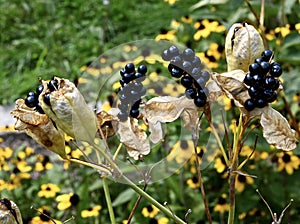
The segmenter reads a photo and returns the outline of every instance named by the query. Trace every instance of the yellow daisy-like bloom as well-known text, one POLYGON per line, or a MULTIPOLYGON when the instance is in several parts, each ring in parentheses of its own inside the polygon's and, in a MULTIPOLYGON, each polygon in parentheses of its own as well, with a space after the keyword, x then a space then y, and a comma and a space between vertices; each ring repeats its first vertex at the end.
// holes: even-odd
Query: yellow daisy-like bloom
POLYGON ((193 18, 187 15, 185 16, 184 16, 181 18, 182 22, 190 24, 193 22, 193 18))
POLYGON ((177 141, 172 148, 170 153, 167 157, 167 161, 171 161, 174 160, 178 163, 183 163, 190 159, 194 152, 194 148, 192 140, 179 140, 181 141, 177 141))
POLYGON ((86 210, 81 211, 81 217, 84 218, 95 217, 99 216, 99 211, 100 211, 102 207, 100 205, 96 205, 98 206, 94 206, 93 208, 90 208, 86 210))
POLYGON ((171 26, 170 24, 171 28, 172 28, 177 30, 177 28, 178 30, 181 25, 181 23, 174 19, 171 21, 171 26))
POLYGON ((57 224, 62 224, 62 222, 58 220, 52 219, 50 218, 50 214, 47 210, 43 209, 42 209, 41 213, 39 216, 33 217, 31 221, 30 220, 29 224, 53 224, 55 222, 57 224))
POLYGON ((172 83, 168 83, 163 89, 164 94, 171 96, 177 97, 185 92, 185 87, 183 87, 183 86, 176 83, 170 84, 172 83))
POLYGON ((222 213, 222 214, 226 212, 227 211, 229 211, 229 205, 226 201, 227 196, 226 194, 222 194, 218 199, 218 201, 213 210, 216 212, 222 213))
POLYGON ((200 187, 200 184, 197 176, 193 176, 193 177, 187 180, 187 183, 190 188, 195 189, 200 187))
POLYGON ((57 185, 50 183, 46 184, 44 184, 41 186, 41 190, 38 193, 38 195, 39 197, 52 198, 56 196, 56 192, 57 194, 60 190, 60 189, 57 185))
POLYGON ((0 148, 0 158, 7 159, 11 158, 11 157, 13 154, 13 149, 9 148, 10 147, 6 147, 4 148, 0 148))
POLYGON ((77 205, 79 202, 79 197, 78 195, 73 193, 68 193, 70 194, 66 194, 60 195, 56 197, 56 201, 58 202, 57 208, 60 210, 65 210, 73 205, 77 205))
POLYGON ((172 42, 176 41, 176 34, 175 36, 176 31, 175 30, 165 31, 167 30, 162 30, 161 33, 162 34, 160 34, 155 37, 155 41, 164 40, 172 41, 172 42))
POLYGON ((165 217, 160 217, 162 218, 151 218, 149 222, 149 223, 154 224, 168 224, 169 223, 169 219, 165 217))
POLYGON ((37 162, 35 164, 35 171, 40 172, 44 170, 49 170, 53 168, 53 163, 50 162, 49 156, 39 155, 37 157, 37 162))
POLYGON ((142 215, 145 217, 153 218, 158 214, 159 210, 158 208, 153 205, 149 205, 149 206, 143 208, 142 211, 142 215))
POLYGON ((211 21, 207 19, 203 19, 205 20, 199 20, 194 24, 194 28, 197 29, 197 30, 193 37, 195 41, 198 41, 202 38, 200 37, 207 38, 211 33, 212 32, 216 32, 220 33, 225 31, 226 29, 226 27, 222 25, 220 25, 218 21, 211 21))
POLYGON ((244 191, 245 187, 246 182, 248 184, 252 184, 254 183, 254 179, 252 177, 243 175, 237 175, 236 178, 236 189, 239 193, 240 192, 244 191))
POLYGON ((296 23, 298 24, 295 24, 295 28, 298 32, 300 35, 300 23, 296 23))
POLYGON ((291 152, 280 152, 282 153, 278 153, 278 171, 280 171, 284 170, 290 175, 292 175, 294 171, 295 170, 299 168, 300 162, 299 158, 291 152))
POLYGON ((15 131, 14 126, 15 125, 7 125, 5 126, 0 126, 0 132, 14 132, 15 131))
POLYGON ((274 31, 279 34, 284 38, 285 37, 289 34, 290 34, 291 30, 290 32, 290 26, 291 25, 287 24, 283 27, 276 27, 274 31))
POLYGON ((217 158, 216 159, 214 165, 214 167, 218 173, 223 173, 227 168, 225 161, 223 157, 219 157, 217 158))

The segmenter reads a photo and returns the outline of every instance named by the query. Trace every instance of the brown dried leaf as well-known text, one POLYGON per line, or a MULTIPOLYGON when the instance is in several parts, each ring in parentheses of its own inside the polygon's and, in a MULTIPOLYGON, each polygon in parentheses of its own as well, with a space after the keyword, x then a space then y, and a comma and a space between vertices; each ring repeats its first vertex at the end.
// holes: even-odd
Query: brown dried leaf
POLYGON ((67 157, 66 156, 65 149, 65 145, 64 132, 56 128, 51 120, 47 115, 38 113, 31 108, 27 107, 23 99, 18 99, 16 102, 16 107, 11 113, 17 120, 15 124, 15 129, 20 131, 24 131, 23 130, 37 142, 43 146, 59 155, 63 158, 67 157))
POLYGON ((217 83, 216 81, 212 80, 211 81, 207 83, 206 88, 207 88, 209 92, 208 101, 210 102, 214 102, 218 99, 217 98, 223 95, 223 93, 221 89, 217 83))
MULTIPOLYGON (((117 127, 118 122, 114 117, 113 115, 108 113, 109 112, 103 111, 101 111, 96 115, 97 117, 98 124, 101 129, 104 136, 106 137, 110 137, 115 135, 117 127)), ((98 129, 98 133, 100 137, 102 137, 101 135, 98 129)))
POLYGON ((189 99, 184 96, 178 98, 169 96, 163 96, 161 97, 157 97, 153 98, 146 103, 144 111, 144 116, 149 124, 149 129, 151 133, 150 140, 154 143, 159 142, 163 137, 163 132, 161 123, 165 123, 174 121, 182 115, 184 126, 188 129, 194 128, 197 123, 198 119, 198 110, 193 101, 189 99))
POLYGON ((214 79, 229 98, 234 100, 236 105, 239 107, 243 108, 243 105, 246 100, 250 98, 248 91, 246 87, 243 82, 245 76, 245 72, 241 70, 234 70, 232 71, 220 74, 215 73, 212 75, 213 79, 214 79))
POLYGON ((146 155, 149 154, 150 150, 150 144, 147 138, 147 136, 144 130, 142 130, 138 124, 138 121, 135 119, 127 119, 127 120, 123 122, 119 122, 118 127, 118 133, 120 136, 120 140, 126 147, 126 149, 130 157, 134 158, 135 160, 140 159, 142 155, 146 155))
POLYGON ((298 142, 295 136, 295 131, 292 129, 290 127, 287 120, 277 111, 274 109, 270 107, 265 107, 261 116, 260 123, 262 125, 263 129, 263 135, 269 144, 273 144, 277 149, 281 149, 285 151, 287 151, 292 150, 296 148, 298 142))

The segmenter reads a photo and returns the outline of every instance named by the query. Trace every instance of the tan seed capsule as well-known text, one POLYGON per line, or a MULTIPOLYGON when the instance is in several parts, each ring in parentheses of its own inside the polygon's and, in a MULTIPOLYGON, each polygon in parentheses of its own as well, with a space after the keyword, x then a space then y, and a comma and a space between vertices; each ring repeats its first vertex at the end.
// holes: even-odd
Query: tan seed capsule
POLYGON ((253 26, 246 23, 240 24, 242 23, 237 23, 232 25, 226 37, 225 44, 225 51, 228 71, 237 70, 235 69, 240 69, 246 72, 248 71, 249 65, 253 63, 255 59, 260 57, 264 49, 263 41, 259 33, 253 26))

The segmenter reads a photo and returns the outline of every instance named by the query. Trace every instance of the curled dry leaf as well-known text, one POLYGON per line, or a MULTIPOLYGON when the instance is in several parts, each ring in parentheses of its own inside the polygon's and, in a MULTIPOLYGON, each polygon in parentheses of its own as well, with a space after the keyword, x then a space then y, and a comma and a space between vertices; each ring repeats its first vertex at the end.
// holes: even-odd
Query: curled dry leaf
POLYGON ((250 97, 247 89, 243 82, 245 76, 245 72, 242 70, 234 70, 232 71, 219 74, 217 73, 213 73, 212 77, 218 84, 223 91, 224 91, 228 98, 233 99, 238 107, 243 108, 243 105, 246 100, 250 97))
POLYGON ((281 149, 285 151, 287 151, 295 149, 297 145, 297 140, 295 136, 295 131, 292 129, 290 127, 287 120, 277 111, 270 107, 265 107, 261 116, 260 123, 262 125, 263 129, 263 135, 269 144, 273 144, 277 149, 281 149))
MULTIPOLYGON (((115 135, 117 127, 118 122, 114 117, 113 115, 105 111, 99 111, 101 112, 97 113, 97 118, 98 124, 101 129, 104 136, 105 137, 110 137, 115 135)), ((102 139, 102 135, 99 132, 99 130, 98 130, 98 134, 102 139)))
POLYGON ((97 131, 97 124, 96 117, 94 113, 91 108, 87 105, 82 95, 73 83, 66 79, 56 77, 54 78, 58 83, 58 89, 52 92, 48 89, 47 82, 42 81, 44 88, 43 92, 39 95, 39 101, 45 113, 66 133, 70 136, 78 140, 85 141, 89 142, 93 140, 97 131), (50 106, 44 102, 44 98, 45 94, 50 93, 50 106))
POLYGON ((138 121, 135 119, 130 119, 130 118, 123 122, 119 122, 118 127, 118 133, 120 136, 120 140, 126 147, 126 149, 130 157, 134 158, 135 160, 139 159, 144 155, 145 155, 149 154, 150 150, 150 144, 148 140, 147 136, 144 130, 142 130, 138 124, 138 121))
POLYGON ((235 69, 240 69, 244 71, 248 71, 249 66, 254 60, 260 56, 264 49, 263 41, 258 31, 252 26, 246 23, 240 24, 242 23, 236 23, 231 26, 226 37, 225 44, 225 51, 228 71, 237 70, 235 69))
POLYGON ((178 98, 169 96, 163 96, 161 97, 157 97, 153 98, 146 103, 144 111, 144 117, 146 117, 149 127, 150 133, 151 131, 150 140, 154 143, 159 142, 163 137, 163 132, 161 123, 171 122, 182 116, 185 127, 190 130, 195 127, 199 118, 198 114, 198 110, 193 101, 189 99, 184 96, 178 98))
POLYGON ((57 128, 54 124, 52 120, 45 114, 41 114, 26 106, 23 99, 17 99, 15 109, 10 112, 17 120, 15 124, 15 129, 20 131, 24 131, 23 130, 37 142, 41 145, 50 150, 54 152, 64 158, 66 157, 65 146, 65 142, 64 135, 63 131, 57 128))

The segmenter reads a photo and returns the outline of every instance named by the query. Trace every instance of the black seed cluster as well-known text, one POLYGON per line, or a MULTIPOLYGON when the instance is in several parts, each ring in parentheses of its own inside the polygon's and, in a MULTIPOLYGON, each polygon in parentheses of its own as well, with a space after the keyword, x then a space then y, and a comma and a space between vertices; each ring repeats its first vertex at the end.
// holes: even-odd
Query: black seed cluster
POLYGON ((120 80, 121 87, 119 93, 120 104, 117 106, 120 110, 118 117, 121 121, 126 121, 129 115, 134 118, 137 118, 139 115, 139 106, 141 102, 141 97, 146 94, 146 90, 143 86, 142 81, 144 81, 146 77, 147 68, 145 65, 141 65, 136 69, 134 63, 128 63, 125 67, 120 70, 120 74, 122 78, 120 80))
POLYGON ((169 71, 174 78, 181 78, 181 83, 186 89, 185 93, 188 98, 193 99, 196 106, 198 107, 202 107, 206 104, 208 92, 208 90, 205 86, 211 75, 206 71, 202 71, 203 65, 202 67, 201 60, 195 54, 195 53, 191 48, 187 48, 181 53, 176 46, 172 46, 162 52, 162 59, 166 61, 170 61, 168 68, 169 71))
POLYGON ((249 71, 246 75, 244 79, 244 83, 249 87, 248 91, 250 98, 245 101, 244 106, 246 110, 251 111, 256 108, 262 108, 266 106, 277 99, 277 95, 276 90, 279 88, 280 84, 278 77, 282 74, 282 70, 281 66, 278 62, 274 62, 270 63, 273 57, 273 52, 270 50, 266 50, 262 53, 261 58, 255 59, 255 62, 249 66, 249 71))
MULTIPOLYGON (((39 96, 43 91, 44 90, 44 86, 42 84, 37 87, 36 92, 29 92, 26 97, 25 100, 25 105, 31 108, 35 108, 36 111, 42 114, 44 114, 44 112, 38 100, 39 96)), ((58 89, 59 88, 57 80, 51 79, 47 85, 48 88, 50 92, 45 93, 44 98, 44 102, 48 105, 50 106, 50 93, 58 89)))

